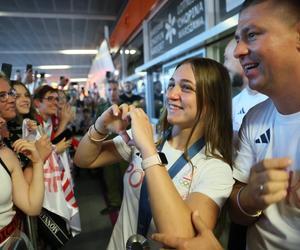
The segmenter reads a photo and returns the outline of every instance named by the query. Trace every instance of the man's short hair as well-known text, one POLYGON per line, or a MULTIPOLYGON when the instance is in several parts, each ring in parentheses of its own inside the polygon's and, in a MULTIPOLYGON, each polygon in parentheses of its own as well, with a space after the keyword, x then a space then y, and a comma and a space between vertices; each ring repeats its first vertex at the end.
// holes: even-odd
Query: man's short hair
POLYGON ((273 6, 287 6, 291 14, 293 14, 297 19, 298 21, 300 18, 300 1, 298 0, 245 0, 242 5, 240 11, 240 13, 244 10, 250 6, 262 3, 268 1, 272 1, 273 6))
POLYGON ((48 92, 53 93, 53 92, 56 93, 58 92, 57 89, 55 89, 52 87, 48 85, 44 85, 39 87, 35 90, 33 97, 33 99, 37 99, 41 101, 43 100, 45 96, 48 92))

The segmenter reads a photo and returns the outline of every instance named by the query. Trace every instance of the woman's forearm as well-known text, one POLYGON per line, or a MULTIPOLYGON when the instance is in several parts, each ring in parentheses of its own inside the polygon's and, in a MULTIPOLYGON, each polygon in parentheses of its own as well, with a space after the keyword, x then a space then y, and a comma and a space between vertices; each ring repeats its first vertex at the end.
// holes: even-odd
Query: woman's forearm
MULTIPOLYGON (((84 168, 88 168, 96 160, 102 149, 102 142, 94 142, 90 139, 88 134, 85 134, 83 138, 81 140, 75 154, 74 159, 74 163, 78 166, 84 168)), ((95 136, 95 138, 99 138, 100 140, 100 136, 97 137, 97 135, 95 132, 91 132, 91 136, 95 136)))
POLYGON ((185 237, 190 237, 194 236, 194 231, 191 219, 191 215, 192 211, 181 197, 169 176, 167 170, 163 167, 158 165, 150 168, 146 170, 147 185, 149 198, 153 217, 155 224, 157 228, 158 232, 162 233, 171 234, 176 236, 185 237))
POLYGON ((34 215, 38 215, 40 212, 43 203, 44 193, 44 182, 43 167, 43 163, 44 162, 40 161, 36 163, 33 163, 32 172, 32 178, 28 188, 28 197, 27 199, 28 209, 26 212, 27 214, 32 216, 34 215))

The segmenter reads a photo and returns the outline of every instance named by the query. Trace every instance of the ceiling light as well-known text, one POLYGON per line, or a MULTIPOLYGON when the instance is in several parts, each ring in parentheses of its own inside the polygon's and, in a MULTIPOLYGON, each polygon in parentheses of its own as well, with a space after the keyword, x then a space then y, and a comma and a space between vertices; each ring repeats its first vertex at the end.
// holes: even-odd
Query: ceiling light
POLYGON ((129 55, 127 54, 129 54, 129 50, 127 48, 125 51, 125 54, 129 55))
POLYGON ((70 82, 86 82, 87 80, 87 78, 72 78, 71 77, 70 82))
MULTIPOLYGON (((50 74, 45 74, 44 77, 47 78, 51 76, 50 74)), ((36 75, 40 78, 41 76, 41 74, 36 75)))
POLYGON ((58 51, 62 54, 73 55, 94 55, 98 53, 98 50, 88 50, 80 49, 78 50, 62 50, 58 51))
POLYGON ((69 65, 40 65, 42 66, 37 66, 38 69, 48 70, 55 69, 69 69, 72 67, 69 65))
POLYGON ((123 50, 121 48, 120 53, 121 54, 123 54, 123 50))
POLYGON ((136 52, 136 50, 134 49, 132 49, 128 52, 132 55, 134 55, 136 52))

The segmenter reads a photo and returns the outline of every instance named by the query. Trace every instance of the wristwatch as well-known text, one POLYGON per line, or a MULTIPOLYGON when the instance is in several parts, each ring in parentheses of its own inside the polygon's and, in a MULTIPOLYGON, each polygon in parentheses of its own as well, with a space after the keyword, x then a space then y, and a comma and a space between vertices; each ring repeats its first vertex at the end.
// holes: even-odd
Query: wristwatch
POLYGON ((168 164, 167 158, 166 158, 165 154, 161 152, 156 152, 158 153, 147 158, 142 160, 142 166, 143 170, 147 170, 146 169, 151 167, 157 165, 163 166, 168 164))

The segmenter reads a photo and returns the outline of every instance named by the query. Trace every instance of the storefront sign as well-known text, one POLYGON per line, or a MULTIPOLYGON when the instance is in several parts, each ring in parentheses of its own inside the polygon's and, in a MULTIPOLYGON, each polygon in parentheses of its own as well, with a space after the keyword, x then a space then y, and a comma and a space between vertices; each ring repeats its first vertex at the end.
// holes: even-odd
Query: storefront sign
POLYGON ((149 25, 150 49, 150 55, 151 59, 177 46, 205 30, 205 15, 204 0, 173 0, 167 2, 165 6, 150 20, 149 25))

